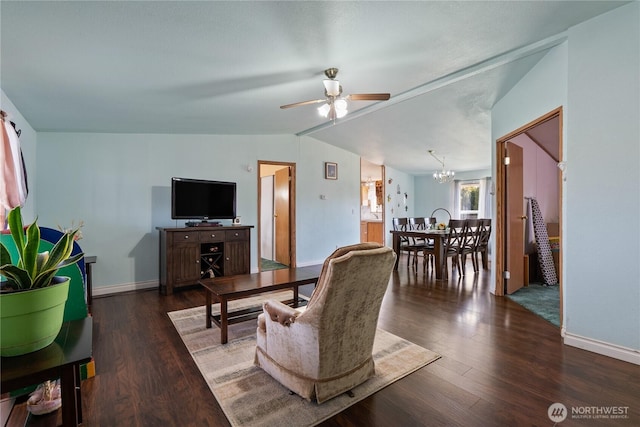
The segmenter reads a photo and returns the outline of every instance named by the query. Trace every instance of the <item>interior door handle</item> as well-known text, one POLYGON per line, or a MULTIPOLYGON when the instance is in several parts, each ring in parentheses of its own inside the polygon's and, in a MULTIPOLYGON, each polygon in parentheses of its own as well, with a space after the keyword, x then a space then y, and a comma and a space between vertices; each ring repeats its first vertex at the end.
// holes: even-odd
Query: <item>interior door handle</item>
POLYGON ((527 216, 525 215, 521 216, 520 215, 520 219, 525 220, 527 219, 527 216))

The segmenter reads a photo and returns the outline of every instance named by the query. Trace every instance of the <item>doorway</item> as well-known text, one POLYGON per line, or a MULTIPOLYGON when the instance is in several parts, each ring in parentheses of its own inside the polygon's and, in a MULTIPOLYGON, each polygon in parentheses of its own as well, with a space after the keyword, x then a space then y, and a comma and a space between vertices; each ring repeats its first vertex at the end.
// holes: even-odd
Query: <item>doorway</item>
POLYGON ((529 219, 527 213, 527 204, 531 198, 545 199, 550 207, 543 216, 546 223, 549 237, 557 241, 557 249, 554 258, 560 297, 559 312, 562 323, 562 253, 559 238, 562 234, 562 175, 557 166, 562 164, 562 106, 498 139, 496 153, 496 193, 497 201, 495 242, 496 248, 496 279, 495 294, 501 296, 512 293, 527 285, 532 273, 531 268, 539 268, 532 264, 525 250, 525 230, 529 219), (547 167, 547 175, 552 177, 550 181, 532 182, 525 168, 542 168, 537 164, 544 159, 551 167, 547 167), (526 144, 531 144, 532 148, 527 148, 526 144))
POLYGON ((296 266, 295 243, 295 163, 258 161, 258 249, 259 271, 291 267, 296 266))
POLYGON ((384 224, 385 226, 384 215, 385 209, 384 186, 385 172, 384 165, 378 165, 370 162, 361 158, 360 213, 360 242, 376 242, 384 245, 385 241, 384 224))

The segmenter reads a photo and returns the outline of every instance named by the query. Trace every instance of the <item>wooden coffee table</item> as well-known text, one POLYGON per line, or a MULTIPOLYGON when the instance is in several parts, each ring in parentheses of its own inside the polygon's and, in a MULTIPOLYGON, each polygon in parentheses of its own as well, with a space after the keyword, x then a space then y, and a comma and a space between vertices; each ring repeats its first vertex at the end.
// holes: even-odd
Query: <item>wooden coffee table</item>
POLYGON ((212 328, 212 322, 220 327, 221 343, 225 345, 228 341, 228 325, 256 318, 262 311, 262 307, 256 307, 228 313, 228 301, 240 299, 262 293, 291 288, 293 292, 293 299, 289 302, 293 307, 297 307, 299 303, 298 286, 316 283, 323 265, 314 265, 305 267, 273 270, 250 274, 230 276, 225 276, 203 279, 197 282, 206 289, 206 328, 212 328), (213 315, 211 305, 215 302, 220 303, 220 315, 213 315))

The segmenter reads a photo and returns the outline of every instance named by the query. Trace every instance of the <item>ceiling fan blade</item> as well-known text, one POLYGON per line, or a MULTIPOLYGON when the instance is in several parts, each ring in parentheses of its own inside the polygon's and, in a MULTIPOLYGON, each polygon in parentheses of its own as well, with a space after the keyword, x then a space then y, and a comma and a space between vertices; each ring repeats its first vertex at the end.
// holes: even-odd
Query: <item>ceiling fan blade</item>
POLYGON ((296 107, 306 105, 314 104, 324 102, 326 102, 326 99, 318 99, 314 100, 311 100, 294 103, 280 106, 281 109, 284 109, 296 107))
POLYGON ((354 101, 385 101, 390 99, 390 93, 370 93, 368 94, 350 94, 347 98, 354 101))

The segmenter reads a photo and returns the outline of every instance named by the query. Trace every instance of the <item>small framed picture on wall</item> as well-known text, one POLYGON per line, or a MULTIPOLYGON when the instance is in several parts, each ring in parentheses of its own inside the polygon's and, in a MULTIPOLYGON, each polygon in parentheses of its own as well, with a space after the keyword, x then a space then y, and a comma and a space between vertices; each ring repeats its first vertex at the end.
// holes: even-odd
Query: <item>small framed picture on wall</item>
POLYGON ((325 179, 337 180, 338 173, 337 172, 337 163, 329 162, 325 162, 325 179))

